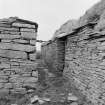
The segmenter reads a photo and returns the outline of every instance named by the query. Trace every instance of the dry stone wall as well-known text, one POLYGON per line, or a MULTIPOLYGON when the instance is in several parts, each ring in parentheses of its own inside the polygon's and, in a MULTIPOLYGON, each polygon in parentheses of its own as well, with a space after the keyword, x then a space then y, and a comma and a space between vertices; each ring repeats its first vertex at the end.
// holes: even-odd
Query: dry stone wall
POLYGON ((50 41, 46 43, 45 42, 42 46, 42 56, 50 71, 51 72, 58 76, 61 76, 64 68, 64 60, 65 52, 65 48, 64 44, 65 46, 64 42, 65 44, 65 39, 55 39, 57 40, 50 41))
POLYGON ((92 102, 92 105, 104 105, 105 103, 105 66, 105 34, 104 34, 100 32, 96 32, 87 26, 83 28, 78 30, 77 33, 72 34, 72 35, 67 37, 66 51, 65 58, 65 64, 64 75, 71 79, 77 88, 85 95, 88 100, 88 105, 91 105, 92 102))
POLYGON ((17 18, 13 18, 12 16, 12 18, 0 20, 0 94, 1 92, 12 93, 26 93, 27 91, 27 87, 35 88, 37 80, 38 80, 38 73, 36 70, 36 65, 37 65, 35 61, 36 61, 35 57, 36 53, 36 46, 37 28, 37 23, 35 23, 25 20, 17 18))

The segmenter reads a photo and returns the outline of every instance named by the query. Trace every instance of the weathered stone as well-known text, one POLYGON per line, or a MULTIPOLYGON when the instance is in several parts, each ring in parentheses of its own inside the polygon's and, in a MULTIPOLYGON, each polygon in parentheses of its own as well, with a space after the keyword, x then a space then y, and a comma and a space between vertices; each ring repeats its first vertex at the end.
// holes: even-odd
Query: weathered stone
POLYGON ((77 102, 73 102, 69 105, 78 105, 78 103, 77 102))
POLYGON ((0 49, 12 50, 16 50, 29 52, 33 52, 37 49, 35 47, 30 45, 19 44, 5 43, 0 43, 0 49))
POLYGON ((0 34, 0 39, 12 39, 10 40, 14 39, 18 39, 22 37, 20 35, 16 35, 4 34, 0 34))
POLYGON ((28 87, 28 89, 34 89, 34 91, 37 87, 38 86, 34 83, 25 83, 24 82, 23 87, 28 87))
POLYGON ((25 28, 23 27, 30 28, 35 28, 35 25, 26 24, 20 23, 13 23, 12 26, 21 27, 22 27, 25 28))
POLYGON ((38 77, 38 71, 33 71, 32 74, 33 77, 38 77))
POLYGON ((10 41, 12 40, 7 40, 3 39, 2 41, 1 39, 1 42, 8 43, 12 42, 10 41))
POLYGON ((69 100, 76 101, 79 99, 75 96, 71 95, 70 97, 69 95, 67 99, 69 100))
POLYGON ((0 95, 8 95, 9 93, 9 89, 0 89, 0 95))
POLYGON ((0 89, 4 87, 4 83, 0 83, 0 89))
POLYGON ((1 34, 5 34, 16 35, 20 35, 20 32, 12 31, 8 31, 4 30, 6 31, 1 31, 1 34))
POLYGON ((19 31, 19 28, 12 28, 0 27, 1 32, 2 31, 4 30, 11 31, 19 31))
POLYGON ((27 40, 20 39, 16 39, 11 41, 14 41, 12 42, 24 44, 29 44, 29 41, 27 40))
POLYGON ((32 104, 39 100, 39 98, 36 94, 35 96, 31 98, 31 102, 32 104))
POLYGON ((4 50, 0 49, 0 56, 3 57, 12 58, 16 58, 27 59, 27 54, 25 52, 19 51, 6 50, 4 50))
POLYGON ((30 77, 31 75, 31 73, 23 73, 22 76, 25 77, 30 77))
POLYGON ((33 54, 29 54, 29 56, 30 60, 35 61, 36 59, 36 53, 31 53, 33 54))
POLYGON ((12 83, 5 83, 4 88, 10 89, 14 87, 13 86, 12 83))
POLYGON ((30 77, 26 78, 27 79, 23 82, 26 83, 34 83, 38 81, 38 78, 33 77, 30 77))
POLYGON ((0 65, 0 69, 10 68, 10 64, 2 63, 0 65))
POLYGON ((19 63, 17 62, 10 62, 11 66, 19 66, 19 63))
POLYGON ((27 32, 36 32, 36 30, 34 29, 25 28, 21 28, 20 31, 27 32))
POLYGON ((21 32, 21 36, 24 40, 25 39, 33 40, 31 39, 36 40, 37 33, 36 35, 36 33, 26 32, 21 32))
POLYGON ((35 46, 36 44, 36 40, 30 40, 30 44, 35 46))
POLYGON ((14 88, 16 89, 11 89, 10 92, 13 93, 17 93, 26 94, 26 89, 24 88, 14 88))

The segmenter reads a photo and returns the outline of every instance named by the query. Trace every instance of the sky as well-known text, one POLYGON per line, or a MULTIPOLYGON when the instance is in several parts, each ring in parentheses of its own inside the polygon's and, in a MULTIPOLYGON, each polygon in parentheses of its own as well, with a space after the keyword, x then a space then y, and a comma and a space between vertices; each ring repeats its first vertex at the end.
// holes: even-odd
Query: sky
POLYGON ((71 19, 77 19, 85 13, 87 9, 88 9, 100 0, 0 0, 0 19, 5 18, 12 17, 16 16, 20 18, 33 21, 38 23, 39 26, 38 31, 38 39, 46 41, 52 38, 53 35, 56 30, 63 24, 67 21, 71 19))

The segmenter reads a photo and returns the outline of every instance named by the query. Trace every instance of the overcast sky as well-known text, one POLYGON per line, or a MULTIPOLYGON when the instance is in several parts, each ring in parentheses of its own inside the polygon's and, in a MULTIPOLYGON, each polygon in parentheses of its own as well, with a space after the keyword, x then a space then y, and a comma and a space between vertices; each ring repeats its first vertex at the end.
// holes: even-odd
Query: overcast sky
POLYGON ((24 19, 31 20, 38 23, 39 24, 38 39, 45 40, 49 40, 53 35, 56 29, 57 29, 64 23, 68 20, 71 19, 76 19, 78 18, 85 13, 86 10, 88 9, 100 0, 0 0, 0 18, 4 18, 13 16, 17 16, 24 19))

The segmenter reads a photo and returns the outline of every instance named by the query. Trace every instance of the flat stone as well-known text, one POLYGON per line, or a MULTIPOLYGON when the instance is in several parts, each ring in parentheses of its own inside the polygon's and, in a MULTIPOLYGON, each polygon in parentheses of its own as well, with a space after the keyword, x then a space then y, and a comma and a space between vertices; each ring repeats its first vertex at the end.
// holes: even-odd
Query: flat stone
POLYGON ((23 82, 26 83, 34 83, 38 81, 38 78, 33 77, 30 77, 26 78, 27 79, 23 82))
POLYGON ((12 26, 21 27, 31 28, 35 28, 35 25, 26 24, 20 23, 13 23, 12 26))
POLYGON ((34 29, 25 28, 21 28, 20 31, 27 32, 36 32, 36 30, 34 29))
POLYGON ((29 89, 33 89, 37 88, 37 84, 33 83, 25 83, 24 82, 23 87, 28 87, 29 89))
POLYGON ((0 65, 0 69, 9 68, 10 68, 10 64, 2 63, 0 65))
POLYGON ((36 45, 36 40, 30 40, 30 44, 32 45, 36 45))
POLYGON ((31 100, 31 104, 32 104, 38 101, 39 99, 40 98, 36 95, 29 100, 31 100))
POLYGON ((14 41, 12 42, 24 44, 29 44, 29 41, 27 40, 19 39, 15 39, 11 41, 14 41))
POLYGON ((22 38, 32 40, 36 40, 37 34, 37 33, 25 32, 21 32, 21 34, 22 38))
POLYGON ((0 95, 4 95, 9 94, 9 89, 0 89, 0 95))
POLYGON ((51 99, 46 97, 44 97, 41 99, 48 102, 52 100, 51 99))
POLYGON ((11 83, 6 83, 4 86, 4 88, 10 89, 13 88, 13 84, 11 83))
POLYGON ((32 53, 34 54, 29 54, 29 56, 30 60, 35 61, 36 61, 36 53, 32 53))
POLYGON ((7 83, 9 81, 6 79, 0 79, 0 83, 7 83))
POLYGON ((19 66, 19 63, 17 62, 10 62, 11 66, 19 66))
POLYGON ((2 41, 1 39, 1 42, 8 43, 12 42, 10 41, 12 40, 7 40, 3 39, 2 41))
POLYGON ((16 35, 4 34, 0 34, 0 39, 12 39, 10 40, 14 39, 18 39, 22 37, 20 35, 16 35))
POLYGON ((19 28, 10 28, 4 27, 0 27, 1 32, 2 31, 4 30, 11 31, 19 31, 19 28))
POLYGON ((19 51, 6 50, 0 49, 0 56, 3 57, 10 58, 14 58, 27 59, 27 54, 25 52, 19 51))
POLYGON ((13 50, 17 50, 21 51, 32 52, 36 51, 36 48, 35 47, 30 45, 19 44, 5 43, 0 43, 0 49, 13 50))
POLYGON ((38 71, 33 71, 32 74, 33 77, 38 77, 38 71))
POLYGON ((11 89, 10 92, 13 93, 17 93, 26 94, 26 92, 25 88, 14 88, 16 89, 11 89))
POLYGON ((0 89, 4 87, 4 83, 0 83, 0 89))
POLYGON ((78 105, 78 103, 76 102, 74 102, 69 105, 78 105))
POLYGON ((79 99, 77 97, 72 95, 73 96, 68 96, 67 100, 68 98, 69 102, 70 100, 73 101, 77 101, 79 99))
POLYGON ((38 100, 39 104, 44 104, 46 102, 44 100, 40 99, 38 100))
POLYGON ((14 31, 9 31, 5 30, 0 32, 2 33, 0 34, 7 34, 16 35, 20 35, 20 32, 14 31))

